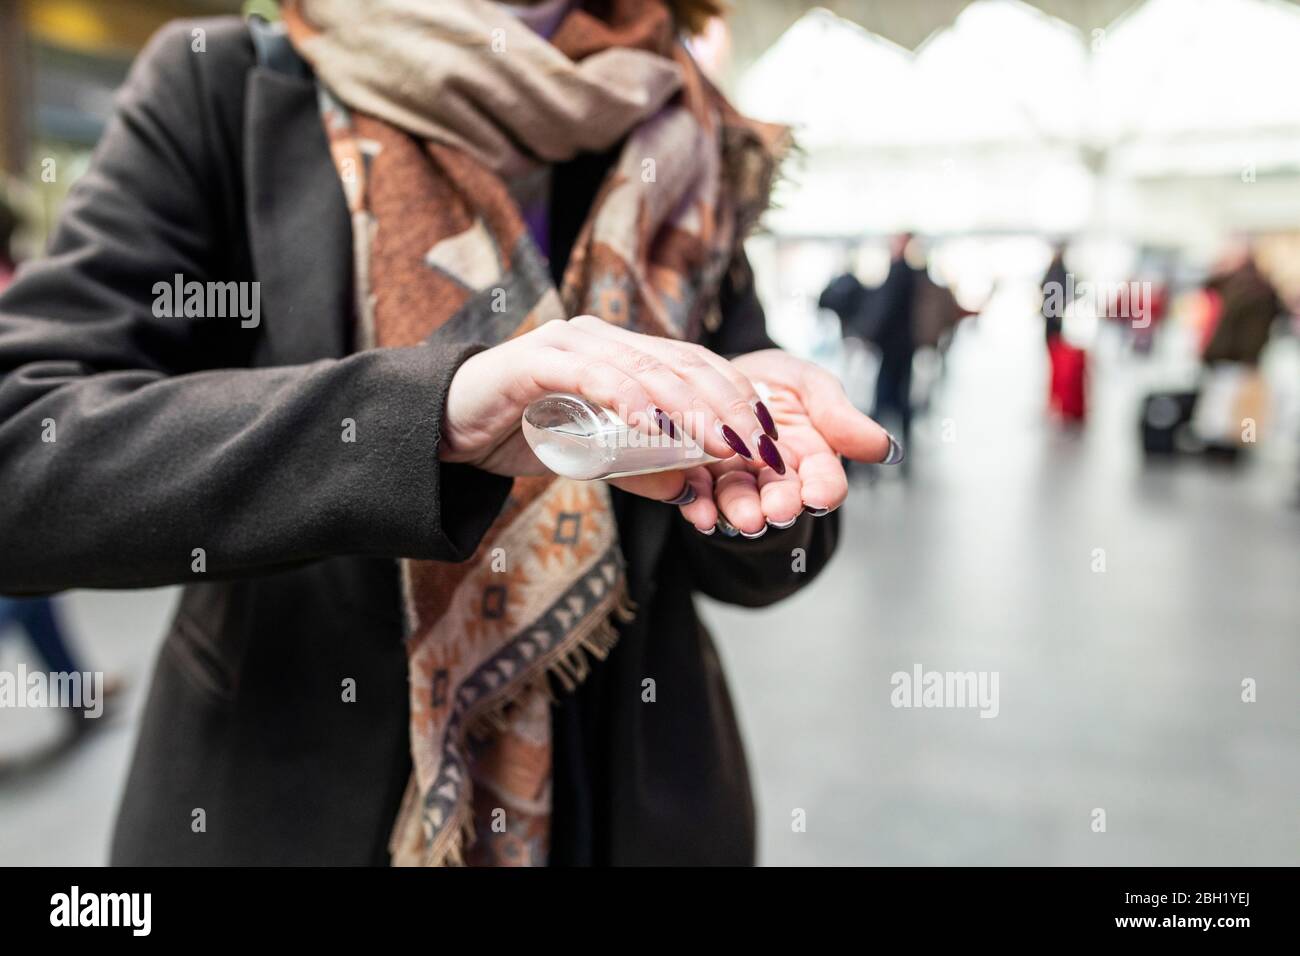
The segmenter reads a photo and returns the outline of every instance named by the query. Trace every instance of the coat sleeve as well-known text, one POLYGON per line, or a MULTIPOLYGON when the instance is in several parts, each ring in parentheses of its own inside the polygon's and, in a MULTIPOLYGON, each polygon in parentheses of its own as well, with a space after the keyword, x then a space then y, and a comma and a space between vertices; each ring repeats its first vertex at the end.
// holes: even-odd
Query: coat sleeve
MULTIPOLYGON (((673 522, 681 551, 690 565, 696 590, 717 600, 746 607, 763 607, 785 598, 815 578, 832 556, 838 539, 839 515, 834 513, 819 518, 805 513, 789 529, 770 529, 759 539, 727 538, 719 531, 705 536, 681 521, 673 522)), ((754 288, 750 264, 742 251, 729 271, 720 293, 721 324, 706 344, 717 353, 730 356, 777 347, 766 331, 765 315, 754 288)))
POLYGON ((248 368, 253 334, 236 320, 155 316, 155 284, 181 272, 188 280, 251 279, 230 273, 230 243, 244 240, 232 230, 231 171, 215 141, 221 134, 204 110, 211 73, 200 74, 184 31, 165 28, 137 62, 89 170, 74 187, 46 258, 23 268, 0 302, 0 592, 37 593, 77 586, 134 587, 191 581, 201 565, 207 577, 238 577, 341 553, 461 561, 471 554, 510 490, 511 481, 437 460, 443 404, 454 371, 479 345, 379 350, 297 366, 248 368), (345 418, 354 422, 354 441, 345 441, 345 418))

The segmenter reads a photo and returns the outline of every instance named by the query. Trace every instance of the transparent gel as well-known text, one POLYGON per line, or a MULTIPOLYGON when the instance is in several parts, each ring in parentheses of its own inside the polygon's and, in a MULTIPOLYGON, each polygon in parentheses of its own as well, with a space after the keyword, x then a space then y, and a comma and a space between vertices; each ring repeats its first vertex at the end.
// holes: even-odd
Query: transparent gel
POLYGON ((554 393, 533 401, 524 410, 521 427, 526 441, 541 462, 551 471, 564 477, 580 480, 598 480, 682 469, 717 461, 683 433, 675 438, 663 433, 647 434, 629 426, 613 412, 572 394, 554 393))

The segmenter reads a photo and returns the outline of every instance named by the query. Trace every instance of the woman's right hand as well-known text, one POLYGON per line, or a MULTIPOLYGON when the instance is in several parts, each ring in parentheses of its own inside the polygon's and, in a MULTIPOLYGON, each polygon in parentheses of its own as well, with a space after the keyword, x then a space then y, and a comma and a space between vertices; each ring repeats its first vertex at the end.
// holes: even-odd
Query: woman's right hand
MULTIPOLYGON (((711 456, 726 460, 753 443, 752 436, 763 429, 752 402, 753 386, 732 364, 698 345, 628 332, 589 315, 550 323, 466 359, 453 377, 446 401, 439 454, 442 461, 469 464, 507 477, 547 473, 523 438, 519 423, 525 406, 550 392, 574 393, 618 413, 630 426, 648 431, 684 431, 711 456)), ((613 483, 634 493, 664 501, 677 496, 683 488, 682 471, 620 479, 613 483)))

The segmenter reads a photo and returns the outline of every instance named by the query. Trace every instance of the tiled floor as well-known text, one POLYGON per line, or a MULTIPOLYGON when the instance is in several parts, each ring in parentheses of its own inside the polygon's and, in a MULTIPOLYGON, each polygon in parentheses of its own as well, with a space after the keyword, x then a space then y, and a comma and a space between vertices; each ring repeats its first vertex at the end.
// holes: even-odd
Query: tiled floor
MULTIPOLYGON (((1140 864, 1300 864, 1300 510, 1294 509, 1295 465, 1275 455, 1236 472, 1187 461, 1173 468, 1144 468, 1135 443, 1133 403, 1145 376, 1141 366, 1105 363, 1098 369, 1094 417, 1083 434, 1063 434, 1041 418, 1041 343, 1027 320, 973 330, 955 348, 943 392, 912 442, 912 478, 857 485, 845 510, 841 553, 822 578, 779 607, 755 613, 710 605, 707 611, 729 671, 758 789, 762 861, 775 864, 1140 864), (919 664, 926 670, 998 672, 999 716, 982 720, 974 710, 893 708, 890 676, 919 664), (1242 679, 1258 681, 1258 702, 1241 702, 1242 679), (1106 810, 1106 832, 1091 830, 1096 807, 1106 810), (793 811, 805 811, 806 832, 793 832, 793 811), (1093 571, 1101 548, 1106 571, 1093 571)), ((93 661, 131 677, 128 713, 65 758, 0 777, 0 863, 102 863, 133 733, 133 718, 174 592, 76 593, 64 603, 78 635, 94 635, 93 661)), ((0 711, 0 753, 29 752, 58 731, 50 713, 0 711)), ((0 645, 0 669, 16 663, 27 649, 12 640, 0 645)))

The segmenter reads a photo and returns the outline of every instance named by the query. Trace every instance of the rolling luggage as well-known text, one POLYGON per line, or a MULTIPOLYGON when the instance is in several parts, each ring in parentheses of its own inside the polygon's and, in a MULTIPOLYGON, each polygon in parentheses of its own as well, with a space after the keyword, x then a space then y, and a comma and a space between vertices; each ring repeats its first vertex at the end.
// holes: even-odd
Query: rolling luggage
POLYGON ((1170 391, 1150 394, 1143 400, 1140 423, 1143 452, 1148 455, 1174 455, 1188 442, 1187 435, 1196 407, 1198 393, 1194 391, 1170 391))
POLYGON ((1055 336, 1048 343, 1051 372, 1049 407, 1067 421, 1082 422, 1086 414, 1087 351, 1068 344, 1061 337, 1055 336))

